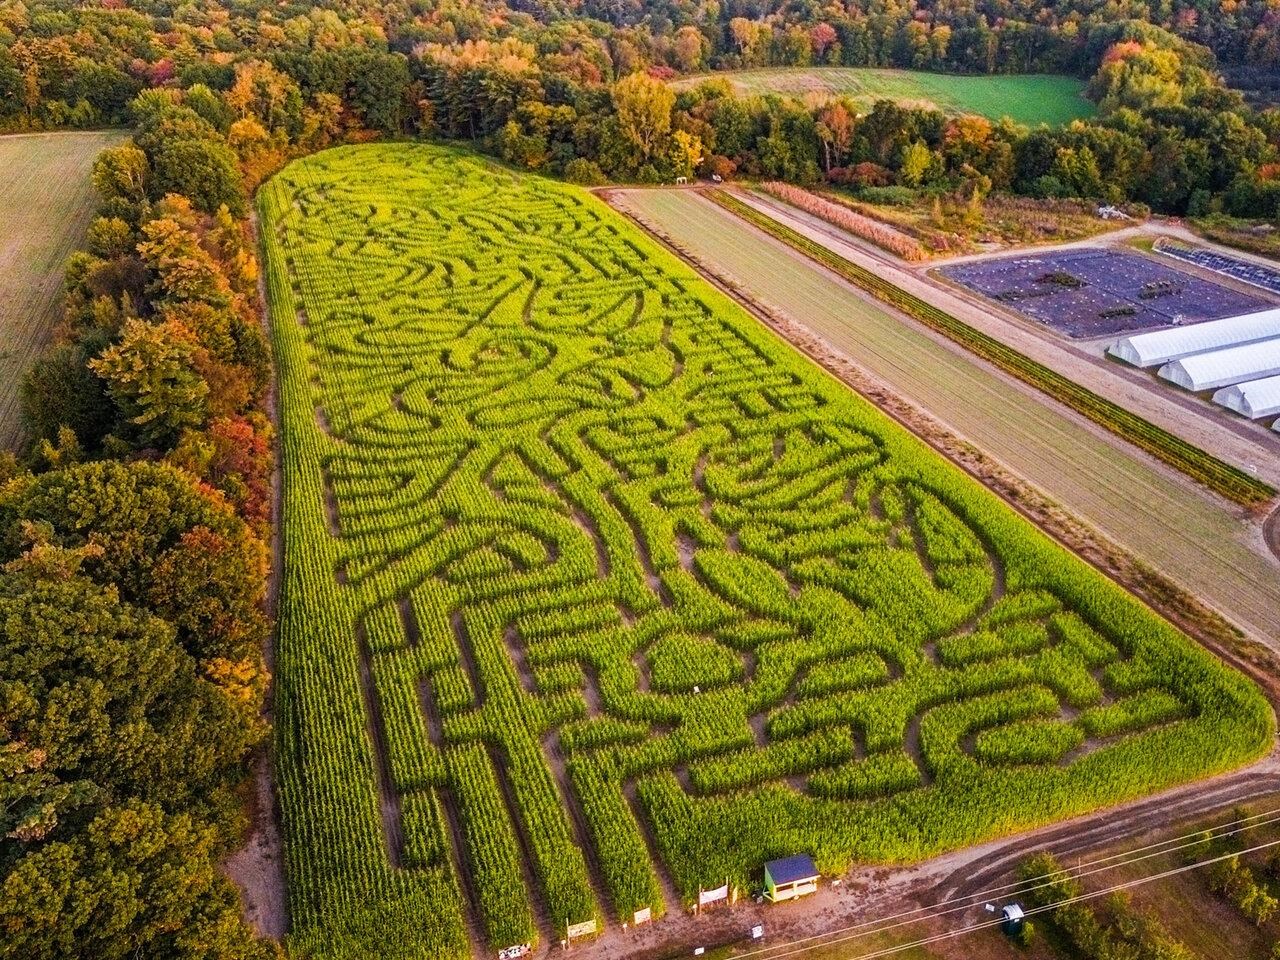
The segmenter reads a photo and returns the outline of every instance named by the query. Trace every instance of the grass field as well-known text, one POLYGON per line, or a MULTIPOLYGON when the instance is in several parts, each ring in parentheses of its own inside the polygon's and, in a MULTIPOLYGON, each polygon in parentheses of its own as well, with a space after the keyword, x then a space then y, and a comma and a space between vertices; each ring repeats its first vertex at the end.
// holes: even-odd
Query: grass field
POLYGON ((763 860, 804 850, 828 873, 858 862, 909 861, 1239 765, 1269 749, 1275 721, 1260 693, 776 337, 588 192, 508 172, 470 155, 425 146, 385 145, 333 150, 290 165, 259 194, 282 403, 285 544, 275 699, 288 883, 298 945, 320 956, 451 954, 528 942, 555 943, 569 923, 621 924, 639 910, 678 910, 706 886, 757 886, 763 860))
POLYGON ((905 397, 946 423, 1148 563, 1171 576, 1260 637, 1280 643, 1280 626, 1273 612, 1280 607, 1280 581, 1273 562, 1258 552, 1238 518, 1217 498, 1169 478, 1142 457, 1080 425, 1049 400, 1011 390, 1008 382, 962 350, 952 349, 895 316, 803 256, 753 229, 748 223, 687 191, 628 191, 625 200, 707 264, 735 280, 747 293, 797 319, 905 397))
POLYGON ((24 372, 48 341, 53 326, 60 315, 63 262, 81 240, 97 200, 88 179, 92 163, 101 150, 123 139, 123 133, 106 131, 0 136, 0 449, 13 447, 21 438, 19 392, 24 372))
POLYGON ((773 93, 796 96, 847 97, 868 111, 877 100, 890 99, 905 105, 932 107, 949 114, 974 113, 996 120, 1007 116, 1020 123, 1058 125, 1090 116, 1096 111, 1095 105, 1083 97, 1085 82, 1065 75, 951 75, 877 68, 813 67, 809 68, 769 68, 722 72, 677 80, 676 87, 689 87, 710 78, 726 78, 737 92, 745 95, 773 93))

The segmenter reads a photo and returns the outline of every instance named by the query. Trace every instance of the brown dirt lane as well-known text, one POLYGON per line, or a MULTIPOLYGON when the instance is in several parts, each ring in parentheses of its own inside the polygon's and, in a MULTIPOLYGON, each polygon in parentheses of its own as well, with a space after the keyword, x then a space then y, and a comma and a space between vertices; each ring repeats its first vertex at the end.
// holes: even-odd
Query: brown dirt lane
MULTIPOLYGON (((1050 849, 1068 866, 1133 849, 1154 832, 1168 830, 1192 820, 1203 820, 1248 802, 1275 797, 1280 790, 1280 757, 1274 754, 1253 767, 1209 781, 1176 788, 1133 803, 951 853, 912 866, 855 868, 834 884, 825 881, 817 894, 793 903, 776 906, 744 900, 707 909, 700 917, 689 913, 669 915, 653 925, 624 931, 611 924, 597 940, 574 945, 571 951, 583 960, 657 960, 690 955, 695 947, 728 947, 727 955, 744 954, 755 960, 810 956, 853 958, 868 950, 952 930, 989 919, 984 903, 1003 901, 1018 865, 1032 853, 1050 849), (750 930, 756 923, 765 926, 766 938, 762 944, 751 943, 750 930)), ((954 957, 956 949, 945 942, 931 949, 927 956, 954 957)), ((985 960, 993 960, 998 942, 986 941, 985 960)), ((1100 871, 1094 878, 1104 883, 1108 873, 1100 871)))
MULTIPOLYGON (((251 762, 251 776, 245 787, 245 809, 250 822, 244 845, 233 852, 222 864, 223 871, 240 891, 245 918, 261 936, 282 939, 290 928, 278 799, 275 793, 273 743, 269 734, 268 742, 258 748, 251 762)), ((272 479, 271 542, 271 563, 266 596, 266 611, 272 627, 264 651, 265 669, 275 672, 275 625, 283 563, 282 512, 283 479, 279 443, 279 416, 277 391, 273 383, 267 398, 268 414, 276 432, 273 445, 274 463, 272 479)), ((273 688, 269 688, 264 707, 264 720, 271 724, 273 717, 273 688)), ((259 275, 259 301, 265 305, 267 301, 264 275, 259 275)), ((250 217, 256 241, 258 224, 256 216, 250 217)), ((264 309, 264 326, 270 314, 264 309)))
POLYGON ((895 393, 919 407, 1134 555, 1205 601, 1253 637, 1280 650, 1280 565, 1267 549, 1260 523, 1030 388, 1015 381, 947 341, 866 296, 834 274, 690 191, 629 190, 612 192, 612 202, 656 225, 685 251, 770 310, 805 327, 829 348, 846 356, 895 393))

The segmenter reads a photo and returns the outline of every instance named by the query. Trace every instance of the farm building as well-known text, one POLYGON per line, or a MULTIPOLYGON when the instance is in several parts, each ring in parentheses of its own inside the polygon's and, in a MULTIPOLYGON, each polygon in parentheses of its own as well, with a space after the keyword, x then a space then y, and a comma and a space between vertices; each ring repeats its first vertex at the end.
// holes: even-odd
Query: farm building
POLYGON ((1214 394, 1213 401, 1250 419, 1255 419, 1280 414, 1280 376, 1273 376, 1225 387, 1214 394))
POLYGON ((1217 388, 1246 381, 1280 375, 1280 338, 1259 343, 1242 345, 1226 349, 1184 357, 1166 364, 1157 372, 1160 377, 1194 392, 1217 388))
POLYGON ((1133 365, 1141 367, 1150 367, 1194 355, 1263 341, 1280 336, 1280 308, 1263 311, 1160 331, 1129 336, 1118 341, 1107 350, 1110 355, 1133 365))
POLYGON ((811 858, 807 855, 801 854, 767 862, 764 867, 765 895, 768 900, 775 903, 780 902, 816 892, 819 874, 811 858))

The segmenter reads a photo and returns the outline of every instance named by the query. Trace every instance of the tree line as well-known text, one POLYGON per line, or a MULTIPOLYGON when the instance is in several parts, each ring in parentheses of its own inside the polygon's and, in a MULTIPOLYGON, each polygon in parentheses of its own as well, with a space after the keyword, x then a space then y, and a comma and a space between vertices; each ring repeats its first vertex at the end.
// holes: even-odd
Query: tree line
POLYGON ((438 135, 481 142, 513 164, 592 184, 613 180, 659 182, 697 175, 741 176, 806 184, 824 180, 866 191, 886 187, 982 195, 994 190, 1046 198, 1079 198, 1144 204, 1161 212, 1202 214, 1219 210, 1245 217, 1280 220, 1280 110, 1254 111, 1207 66, 1207 53, 1144 24, 1110 32, 1088 90, 1100 107, 1099 117, 1058 128, 1030 128, 975 116, 949 117, 940 112, 880 101, 867 113, 844 99, 817 105, 774 96, 739 97, 715 78, 678 93, 652 71, 631 73, 603 90, 549 74, 535 52, 516 41, 421 47, 412 66, 428 98, 422 114, 438 135))
MULTIPOLYGON (((610 180, 657 182, 701 174, 812 182, 825 178, 863 190, 889 186, 938 192, 1008 191, 1027 195, 1141 203, 1163 212, 1280 219, 1280 110, 1254 108, 1221 82, 1214 50, 1236 64, 1275 62, 1280 55, 1277 11, 1263 4, 1235 3, 1216 21, 1176 2, 1153 23, 1090 12, 1073 0, 1051 2, 1032 23, 994 0, 926 11, 898 5, 803 9, 739 0, 721 5, 590 3, 577 10, 539 1, 511 7, 493 0, 464 8, 406 3, 221 7, 207 2, 172 15, 145 5, 65 8, 51 0, 0 6, 0 130, 133 123, 130 105, 144 90, 186 90, 214 127, 227 127, 222 113, 252 103, 261 117, 257 129, 242 123, 226 144, 245 164, 244 188, 251 190, 288 145, 326 142, 357 130, 468 140, 519 166, 590 184, 610 180), (729 66, 812 63, 883 65, 976 72, 1065 71, 1090 78, 1089 95, 1100 105, 1097 118, 1059 128, 1034 129, 882 103, 865 116, 849 101, 813 106, 776 97, 735 97, 716 82, 677 94, 663 82, 678 74, 729 66)), ((195 192, 226 175, 228 153, 194 148, 185 136, 183 146, 157 151, 158 175, 195 192)))
POLYGON ((60 336, 26 374, 21 395, 31 442, 21 457, 0 456, 0 934, 0 958, 206 958, 260 960, 281 955, 243 922, 238 894, 218 865, 241 842, 246 825, 243 785, 250 752, 268 736, 264 704, 273 439, 265 404, 271 381, 271 355, 261 322, 257 260, 247 217, 247 190, 294 154, 323 147, 336 136, 366 136, 356 120, 334 124, 328 99, 297 103, 295 87, 265 61, 239 64, 227 89, 150 87, 128 103, 134 138, 99 155, 91 174, 100 202, 83 247, 66 264, 60 336))

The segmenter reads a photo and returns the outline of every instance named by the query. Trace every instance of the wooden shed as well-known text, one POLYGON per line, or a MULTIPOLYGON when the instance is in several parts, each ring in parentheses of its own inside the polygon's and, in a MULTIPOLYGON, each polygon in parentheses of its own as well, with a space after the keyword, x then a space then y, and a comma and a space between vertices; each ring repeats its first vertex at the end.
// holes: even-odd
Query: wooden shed
POLYGON ((816 892, 819 878, 819 874, 810 856, 803 854, 800 854, 767 862, 764 867, 765 897, 771 902, 781 902, 816 892))

